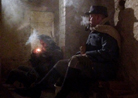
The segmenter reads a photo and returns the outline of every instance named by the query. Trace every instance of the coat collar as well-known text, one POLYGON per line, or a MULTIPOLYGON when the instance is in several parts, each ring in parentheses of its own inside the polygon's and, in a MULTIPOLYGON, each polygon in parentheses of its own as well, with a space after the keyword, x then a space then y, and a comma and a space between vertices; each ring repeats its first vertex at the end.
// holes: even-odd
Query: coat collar
POLYGON ((105 33, 111 36, 115 39, 117 40, 119 48, 121 47, 121 40, 120 35, 116 29, 112 26, 108 25, 107 24, 109 20, 110 19, 106 18, 105 19, 104 18, 102 22, 101 20, 101 23, 97 25, 96 26, 91 28, 91 31, 97 31, 103 33, 105 33))

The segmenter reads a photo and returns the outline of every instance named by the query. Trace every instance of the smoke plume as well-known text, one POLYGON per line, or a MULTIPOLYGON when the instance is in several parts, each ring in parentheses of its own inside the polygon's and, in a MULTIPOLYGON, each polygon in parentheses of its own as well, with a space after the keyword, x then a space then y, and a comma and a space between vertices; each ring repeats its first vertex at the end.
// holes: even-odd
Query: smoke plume
POLYGON ((66 8, 67 7, 73 6, 75 9, 73 9, 77 11, 81 5, 82 3, 83 5, 84 0, 64 0, 66 8))
POLYGON ((35 30, 33 30, 33 32, 30 36, 26 43, 26 45, 30 44, 31 46, 31 50, 35 49, 36 48, 41 47, 38 37, 38 32, 35 30))
POLYGON ((82 16, 81 19, 82 17, 81 25, 86 26, 89 24, 89 18, 87 17, 82 16))
POLYGON ((21 0, 2 0, 2 6, 3 14, 6 16, 4 18, 5 20, 8 19, 7 23, 8 21, 8 24, 12 25, 13 24, 21 22, 19 21, 23 19, 23 15, 21 14, 23 14, 23 10, 22 6, 18 6, 23 4, 19 1, 21 0))
POLYGON ((33 32, 30 36, 26 43, 26 45, 34 43, 38 40, 38 32, 35 30, 33 30, 33 32))

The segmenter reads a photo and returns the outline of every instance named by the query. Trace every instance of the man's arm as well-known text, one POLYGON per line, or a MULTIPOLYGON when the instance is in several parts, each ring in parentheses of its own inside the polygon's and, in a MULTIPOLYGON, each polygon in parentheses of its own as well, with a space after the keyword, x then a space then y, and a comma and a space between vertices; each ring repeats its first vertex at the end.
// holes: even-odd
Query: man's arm
POLYGON ((86 52, 86 46, 84 45, 82 46, 80 46, 80 51, 77 52, 76 55, 87 56, 85 52, 86 52))
POLYGON ((102 47, 101 49, 92 51, 86 51, 86 55, 90 56, 94 61, 98 61, 103 62, 116 60, 118 58, 119 54, 119 50, 117 42, 114 38, 106 34, 107 35, 103 36, 101 41, 102 47))

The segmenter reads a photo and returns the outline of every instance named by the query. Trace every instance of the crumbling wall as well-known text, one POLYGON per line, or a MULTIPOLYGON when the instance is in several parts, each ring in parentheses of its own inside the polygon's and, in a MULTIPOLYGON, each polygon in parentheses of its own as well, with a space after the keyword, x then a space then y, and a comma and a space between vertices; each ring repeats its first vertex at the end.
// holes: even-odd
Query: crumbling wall
POLYGON ((113 19, 114 17, 114 1, 112 0, 66 0, 65 7, 66 5, 66 33, 65 38, 66 36, 65 41, 65 57, 68 58, 70 57, 78 51, 80 46, 84 43, 85 43, 86 40, 89 33, 89 31, 85 31, 85 26, 83 25, 81 25, 82 17, 86 16, 83 14, 87 11, 89 11, 90 6, 93 5, 102 5, 106 7, 107 7, 109 14, 108 12, 109 16, 109 20, 112 25, 114 25, 113 19))
POLYGON ((85 31, 85 26, 81 25, 82 17, 82 15, 83 17, 85 12, 89 10, 90 5, 103 5, 107 7, 108 9, 109 19, 111 24, 116 26, 118 30, 120 33, 122 39, 121 58, 121 63, 122 71, 126 81, 130 81, 134 90, 138 89, 137 81, 138 83, 138 50, 138 20, 138 1, 136 0, 81 0, 66 0, 65 5, 65 15, 59 15, 59 8, 58 9, 59 4, 58 0, 6 0, 2 0, 2 8, 3 26, 1 26, 1 47, 0 49, 1 53, 0 57, 1 59, 1 63, 3 74, 7 73, 12 69, 20 65, 24 65, 27 64, 28 59, 29 59, 31 47, 28 45, 27 47, 25 44, 29 37, 31 32, 31 27, 28 21, 29 20, 27 15, 30 15, 25 12, 26 10, 27 12, 31 10, 36 11, 46 11, 54 13, 54 17, 55 40, 60 46, 60 38, 63 38, 63 42, 62 42, 65 46, 65 58, 69 58, 70 57, 78 51, 80 46, 85 42, 87 37, 89 33, 88 31, 85 31), (59 17, 60 16, 60 20, 65 19, 65 23, 64 20, 60 25, 64 27, 64 32, 60 32, 59 26, 59 17), (12 6, 8 5, 8 1, 9 2, 12 6), (60 34, 64 34, 65 35, 60 35, 60 34), (115 16, 114 14, 115 11, 115 16))
POLYGON ((124 75, 124 77, 126 81, 130 81, 132 89, 136 91, 138 88, 138 70, 138 10, 138 1, 136 0, 115 0, 116 9, 115 18, 115 22, 119 31, 121 35, 122 41, 121 58, 121 63, 122 71, 124 75))
MULTIPOLYGON (((57 38, 59 19, 58 10, 57 10, 59 5, 58 4, 58 0, 55 1, 51 0, 2 0, 2 17, 3 27, 0 28, 2 29, 1 36, 1 50, 0 48, 1 54, 0 56, 1 60, 2 72, 3 76, 7 74, 10 70, 19 66, 20 65, 27 65, 30 57, 31 46, 30 45, 25 45, 27 41, 30 36, 32 28, 36 26, 39 30, 39 27, 44 27, 40 29, 43 34, 45 32, 42 32, 45 28, 46 25, 43 25, 42 23, 37 25, 37 26, 33 23, 30 22, 35 22, 30 20, 31 18, 31 12, 47 12, 51 14, 52 12, 54 19, 54 33, 56 33, 56 35, 54 34, 52 35, 55 35, 54 38, 55 41, 58 42, 57 38)), ((36 19, 42 20, 40 19, 45 20, 46 17, 40 17, 45 15, 43 15, 35 14, 34 18, 39 17, 36 19)), ((51 17, 47 17, 47 19, 51 19, 51 17)), ((47 25, 52 25, 50 24, 46 23, 48 24, 47 25)))

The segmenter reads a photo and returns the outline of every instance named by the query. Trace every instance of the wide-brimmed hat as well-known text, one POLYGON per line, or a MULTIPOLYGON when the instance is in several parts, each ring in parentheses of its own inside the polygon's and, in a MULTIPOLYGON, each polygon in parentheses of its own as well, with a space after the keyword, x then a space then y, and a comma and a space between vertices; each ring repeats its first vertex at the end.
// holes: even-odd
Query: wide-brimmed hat
POLYGON ((101 14, 107 17, 108 15, 107 8, 103 6, 91 6, 89 12, 84 13, 87 15, 94 14, 101 14))

